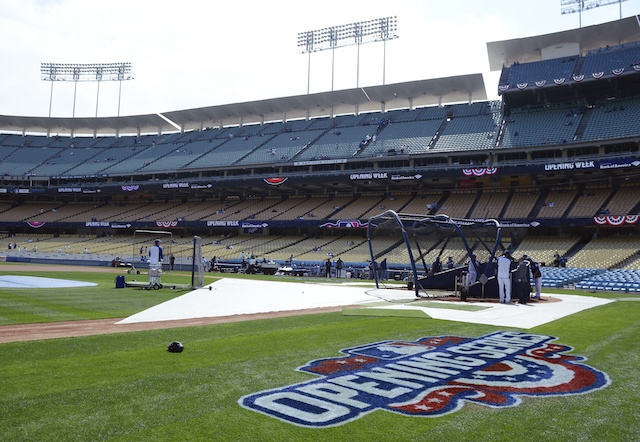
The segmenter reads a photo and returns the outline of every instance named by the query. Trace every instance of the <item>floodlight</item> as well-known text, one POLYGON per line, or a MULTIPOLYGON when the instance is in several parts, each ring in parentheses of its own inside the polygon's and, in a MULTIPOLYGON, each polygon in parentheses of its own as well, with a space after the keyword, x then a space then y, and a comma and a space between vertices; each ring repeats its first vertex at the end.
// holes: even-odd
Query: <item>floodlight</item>
POLYGON ((51 117, 51 109, 53 89, 53 82, 71 80, 75 83, 73 107, 73 116, 75 116, 75 102, 77 86, 77 82, 82 81, 98 81, 96 105, 96 118, 98 109, 99 85, 101 81, 120 81, 118 105, 118 117, 120 113, 120 101, 122 81, 134 79, 130 74, 133 66, 130 62, 116 62, 114 63, 95 63, 81 64, 59 63, 41 63, 41 80, 52 81, 49 111, 49 117, 51 117))
POLYGON ((628 0, 560 0, 561 10, 561 14, 579 13, 579 25, 581 28, 581 17, 582 11, 585 11, 600 7, 601 6, 605 6, 613 4, 619 4, 620 8, 620 18, 622 18, 621 3, 628 0))
MULTIPOLYGON (((397 17, 393 16, 341 25, 298 33, 297 45, 303 53, 309 53, 308 82, 308 86, 307 93, 309 93, 310 69, 310 56, 312 52, 321 51, 327 49, 335 50, 337 48, 352 45, 358 45, 358 69, 356 87, 359 87, 359 44, 384 41, 385 53, 384 60, 386 60, 386 41, 397 38, 397 17)), ((383 60, 383 85, 385 82, 384 77, 384 67, 385 63, 383 60)), ((333 89, 333 72, 334 70, 332 65, 332 91, 333 89)))

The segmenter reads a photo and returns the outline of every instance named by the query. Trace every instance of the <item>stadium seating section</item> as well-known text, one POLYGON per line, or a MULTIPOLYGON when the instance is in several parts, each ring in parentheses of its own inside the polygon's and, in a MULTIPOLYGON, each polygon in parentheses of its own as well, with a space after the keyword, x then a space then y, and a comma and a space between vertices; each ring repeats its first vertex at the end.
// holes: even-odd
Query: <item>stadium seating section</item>
MULTIPOLYGON (((408 164, 425 157, 442 157, 446 166, 452 155, 475 154, 476 165, 488 166, 488 156, 528 150, 525 155, 573 144, 600 148, 600 141, 637 140, 640 136, 640 96, 582 98, 554 104, 540 100, 509 107, 501 99, 310 119, 233 126, 178 133, 133 136, 82 137, 0 134, 0 176, 8 182, 26 182, 30 177, 63 181, 99 177, 125 184, 136 178, 154 180, 156 173, 165 176, 257 167, 273 168, 324 161, 374 163, 378 158, 397 157, 408 164)), ((446 215, 453 218, 494 218, 513 223, 541 220, 555 222, 592 220, 600 215, 629 216, 640 215, 640 186, 632 180, 601 184, 585 181, 539 187, 534 184, 510 185, 497 179, 477 187, 442 189, 421 188, 390 192, 381 190, 336 193, 254 196, 212 200, 178 198, 152 202, 151 198, 102 200, 24 198, 18 202, 8 197, 0 201, 0 221, 7 223, 67 223, 112 222, 123 223, 171 221, 193 222, 290 221, 366 221, 388 210, 415 215, 446 215)), ((594 227, 587 236, 565 233, 558 235, 518 234, 517 228, 502 240, 501 248, 509 248, 514 256, 528 255, 543 264, 544 287, 572 287, 588 290, 607 290, 640 293, 640 239, 636 230, 600 237, 594 227), (566 266, 552 266, 557 255, 567 259, 566 266)), ((364 229, 339 230, 316 235, 318 227, 257 235, 217 233, 211 228, 203 238, 203 257, 236 264, 250 255, 298 266, 318 275, 325 260, 341 258, 351 269, 365 269, 372 257, 364 229)), ((594 81, 603 76, 633 75, 640 70, 640 43, 597 49, 586 54, 505 66, 500 81, 501 91, 542 88, 566 82, 594 81)), ((66 234, 12 233, 0 233, 0 247, 12 258, 34 258, 42 256, 68 261, 90 259, 110 262, 117 255, 134 263, 143 262, 145 242, 127 233, 66 234)), ((466 266, 467 251, 460 238, 427 241, 419 267, 423 272, 437 258, 452 258, 457 265, 466 266)), ((406 273, 410 257, 400 235, 376 238, 378 256, 387 258, 391 268, 406 273)), ((165 244, 166 254, 173 253, 181 263, 191 259, 191 235, 181 231, 165 244)), ((490 259, 483 245, 487 238, 469 238, 469 245, 481 262, 490 259)))
POLYGON ((296 121, 285 123, 271 123, 265 127, 212 129, 185 134, 175 134, 166 136, 82 138, 66 139, 59 137, 0 135, 0 175, 10 178, 29 176, 46 177, 121 176, 241 166, 271 165, 300 161, 363 158, 398 155, 419 155, 428 152, 443 152, 519 148, 630 137, 640 135, 640 98, 627 98, 611 103, 604 103, 586 108, 577 106, 538 107, 513 110, 503 119, 498 103, 489 102, 420 109, 409 111, 361 116, 339 116, 327 122, 296 121), (588 120, 578 135, 578 129, 588 113, 588 120))
POLYGON ((588 78, 594 75, 609 74, 614 70, 618 71, 623 70, 629 71, 640 63, 640 45, 636 42, 612 47, 606 47, 591 51, 583 57, 577 55, 520 64, 516 63, 509 67, 504 67, 500 82, 501 86, 509 85, 515 87, 544 82, 552 84, 557 80, 569 80, 575 77, 583 76, 588 78))

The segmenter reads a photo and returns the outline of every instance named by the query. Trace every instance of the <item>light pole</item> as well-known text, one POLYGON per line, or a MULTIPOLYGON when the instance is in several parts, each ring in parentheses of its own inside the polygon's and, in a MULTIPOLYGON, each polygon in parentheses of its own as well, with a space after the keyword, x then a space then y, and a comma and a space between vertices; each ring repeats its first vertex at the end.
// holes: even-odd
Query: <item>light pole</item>
POLYGON ((298 33, 298 46, 302 53, 309 53, 308 70, 308 81, 307 94, 309 94, 310 86, 311 53, 328 49, 332 49, 332 71, 331 90, 334 90, 334 70, 335 48, 353 45, 357 45, 357 70, 356 87, 359 87, 359 78, 360 44, 384 41, 383 66, 383 83, 385 85, 386 41, 397 38, 397 18, 394 16, 326 28, 298 33))
POLYGON ((579 13, 579 27, 582 28, 581 20, 582 12, 603 6, 619 3, 619 12, 620 20, 622 17, 622 8, 621 3, 628 0, 560 0, 561 6, 561 14, 579 13))
POLYGON ((79 64, 47 63, 41 63, 41 68, 42 80, 52 82, 51 87, 49 111, 49 117, 51 117, 52 100, 53 92, 53 82, 70 80, 74 81, 74 95, 72 116, 75 117, 75 109, 77 86, 78 81, 93 81, 97 82, 97 91, 95 116, 97 119, 100 86, 100 82, 105 80, 112 81, 120 81, 119 90, 117 115, 120 116, 120 102, 122 81, 135 79, 131 75, 132 66, 130 62, 120 62, 116 63, 101 63, 79 64))

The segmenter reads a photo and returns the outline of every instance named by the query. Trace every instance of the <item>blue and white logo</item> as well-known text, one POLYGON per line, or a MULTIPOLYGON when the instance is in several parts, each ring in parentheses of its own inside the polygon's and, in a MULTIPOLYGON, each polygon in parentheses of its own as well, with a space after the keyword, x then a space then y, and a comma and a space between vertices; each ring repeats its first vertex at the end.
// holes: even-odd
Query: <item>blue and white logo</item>
POLYGON ((573 349, 568 346, 551 343, 556 337, 511 331, 502 331, 475 338, 466 338, 453 336, 425 337, 413 342, 401 341, 385 341, 343 350, 344 357, 315 360, 297 370, 322 376, 309 381, 244 396, 238 401, 241 406, 300 426, 321 428, 340 425, 377 410, 383 410, 404 415, 436 417, 460 410, 466 401, 491 407, 505 407, 518 406, 523 396, 550 396, 582 394, 603 388, 611 383, 607 374, 583 364, 584 357, 563 354, 573 349))

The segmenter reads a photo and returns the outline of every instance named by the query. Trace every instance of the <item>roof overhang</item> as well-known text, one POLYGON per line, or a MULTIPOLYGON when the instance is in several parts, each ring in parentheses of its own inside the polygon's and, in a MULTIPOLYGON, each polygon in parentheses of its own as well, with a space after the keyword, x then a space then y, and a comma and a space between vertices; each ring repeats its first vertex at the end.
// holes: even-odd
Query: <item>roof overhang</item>
POLYGON ((186 130, 198 129, 203 125, 207 127, 214 127, 253 123, 314 118, 358 113, 377 112, 393 109, 417 107, 441 104, 488 99, 482 74, 470 74, 459 76, 424 80, 319 93, 208 107, 163 113, 163 115, 186 130))
POLYGON ((497 71, 502 69, 503 65, 508 66, 517 61, 522 63, 540 61, 542 49, 566 43, 578 43, 582 56, 589 50, 631 42, 640 41, 640 20, 638 15, 602 24, 584 27, 577 29, 530 37, 486 43, 491 71, 497 71))
POLYGON ((83 136, 108 136, 130 134, 153 134, 171 132, 195 130, 208 127, 214 127, 341 115, 462 102, 486 100, 487 95, 482 73, 408 82, 270 99, 168 112, 161 114, 98 118, 63 118, 0 116, 0 131, 34 134, 49 134, 83 136))

